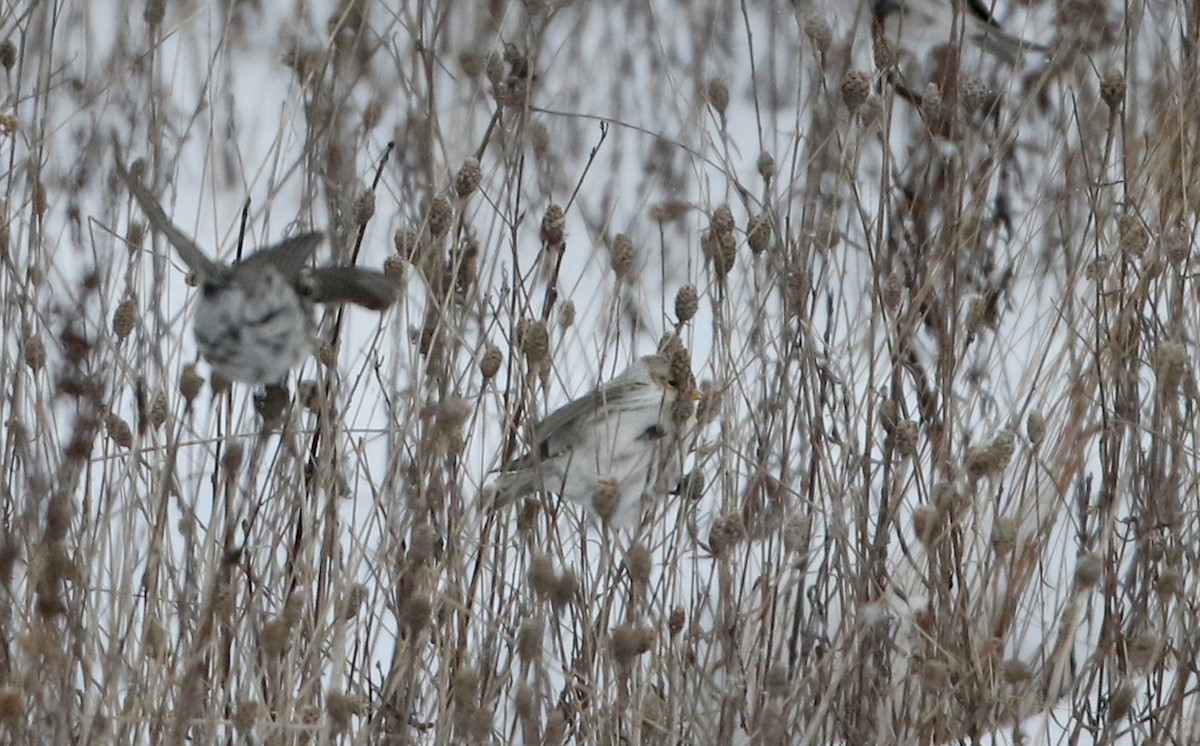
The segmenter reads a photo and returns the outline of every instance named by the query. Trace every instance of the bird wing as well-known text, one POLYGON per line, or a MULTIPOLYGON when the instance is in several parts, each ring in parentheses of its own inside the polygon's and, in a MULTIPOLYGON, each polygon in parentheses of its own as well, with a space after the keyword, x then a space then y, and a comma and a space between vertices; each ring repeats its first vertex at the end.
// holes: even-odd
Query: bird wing
POLYGON ((278 243, 255 252, 234 265, 235 269, 273 267, 289 280, 294 280, 309 261, 323 237, 321 232, 310 232, 282 240, 278 243))
POLYGON ((154 229, 165 236, 191 271, 205 277, 217 277, 226 273, 226 267, 208 257, 185 233, 172 223, 158 202, 148 189, 127 171, 118 153, 116 160, 117 173, 127 186, 154 229))
POLYGON ((1000 28, 999 24, 995 19, 988 5, 985 5, 984 0, 966 0, 967 9, 982 22, 994 28, 1000 28))
POLYGON ((372 310, 381 311, 389 307, 397 298, 399 287, 395 280, 383 273, 354 267, 322 267, 313 270, 310 274, 313 301, 320 303, 354 303, 372 310))

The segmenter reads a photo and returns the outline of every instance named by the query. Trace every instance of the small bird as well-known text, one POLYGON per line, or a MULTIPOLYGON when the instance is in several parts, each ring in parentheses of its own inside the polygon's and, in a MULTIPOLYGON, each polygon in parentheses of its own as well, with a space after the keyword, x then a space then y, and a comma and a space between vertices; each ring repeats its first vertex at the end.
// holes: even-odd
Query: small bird
POLYGON ((1009 65, 1015 65, 1023 52, 1049 52, 1046 48, 1004 33, 982 0, 872 0, 877 34, 881 32, 891 48, 897 52, 904 50, 916 56, 923 56, 934 48, 957 41, 961 27, 961 38, 987 52, 1009 65))
POLYGON ((383 273, 347 266, 311 268, 306 266, 323 236, 318 232, 303 233, 256 252, 230 266, 210 259, 186 234, 172 223, 150 191, 125 168, 118 154, 117 173, 130 190, 153 228, 164 235, 199 281, 202 292, 194 315, 193 332, 200 352, 216 372, 230 380, 255 384, 277 384, 310 353, 315 329, 312 312, 313 303, 336 304, 351 303, 382 312, 395 301, 399 286, 383 273))
POLYGON ((496 504, 501 506, 541 489, 590 507, 604 522, 626 527, 640 518, 645 502, 668 492, 680 483, 684 457, 683 436, 689 428, 691 403, 699 397, 686 366, 673 366, 667 357, 651 354, 636 361, 619 376, 552 412, 533 428, 531 451, 503 465, 496 483, 496 504))

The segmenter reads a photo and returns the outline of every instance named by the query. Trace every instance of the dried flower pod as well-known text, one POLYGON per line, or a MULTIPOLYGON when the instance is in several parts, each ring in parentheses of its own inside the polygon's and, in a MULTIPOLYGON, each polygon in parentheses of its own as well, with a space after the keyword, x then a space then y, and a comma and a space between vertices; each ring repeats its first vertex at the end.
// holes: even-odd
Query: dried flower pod
POLYGON ((495 377, 499 370, 503 362, 503 356, 499 348, 489 344, 480 362, 480 371, 484 381, 488 381, 495 377))
POLYGON ((713 522, 709 537, 709 545, 711 553, 718 559, 726 558, 729 552, 746 537, 746 530, 740 514, 727 514, 718 518, 713 522))
POLYGON ((22 355, 25 363, 31 371, 37 372, 43 369, 46 363, 46 354, 43 342, 40 336, 30 334, 24 340, 22 346, 22 355))
POLYGON ((713 108, 720 116, 724 116, 730 100, 729 90, 726 82, 723 79, 715 78, 709 81, 707 89, 707 95, 708 101, 713 108))
POLYGON ((466 198, 475 192, 479 185, 482 178, 481 165, 478 159, 472 157, 465 160, 458 172, 455 183, 456 192, 459 198, 466 198))
POLYGON ((712 233, 719 235, 724 234, 732 234, 736 224, 730 207, 727 203, 723 203, 714 210, 710 222, 710 226, 712 233))
POLYGON ((114 313, 113 324, 113 330, 118 339, 122 340, 128 337, 133 330, 136 318, 136 305, 132 299, 128 298, 120 303, 114 313))
POLYGON ((105 419, 105 425, 108 436, 119 446, 126 449, 131 448, 133 444, 133 435, 130 426, 121 418, 115 414, 110 413, 105 419))
POLYGON ((444 236, 448 232, 453 220, 453 211, 449 201, 441 197, 436 197, 431 201, 428 212, 427 221, 429 234, 436 238, 444 236))
POLYGON ((179 390, 186 402, 191 403, 199 393, 203 385, 204 380, 198 373, 194 364, 185 365, 181 372, 179 380, 179 390))
POLYGON ((6 71, 10 71, 15 65, 17 57, 17 49, 11 40, 5 40, 0 45, 0 64, 6 71))
POLYGON ((1123 104, 1126 94, 1126 78, 1119 70, 1109 69, 1104 75, 1101 81, 1100 90, 1101 99, 1106 105, 1115 110, 1123 104))
POLYGON ((518 326, 517 333, 518 342, 520 348, 530 362, 538 364, 547 358, 550 345, 550 337, 546 324, 540 321, 524 321, 518 326))
POLYGON ((1074 578, 1075 585, 1079 588, 1091 588, 1101 579, 1104 569, 1104 563, 1101 557, 1093 553, 1089 553, 1079 556, 1074 578))
POLYGON ((645 545, 640 542, 635 542, 626 552, 623 562, 624 567, 630 578, 635 583, 644 585, 649 582, 653 566, 653 560, 651 554, 645 545))
POLYGON ((832 30, 824 16, 815 8, 809 7, 803 15, 802 25, 803 33, 812 43, 817 52, 823 57, 829 50, 832 40, 832 30))
POLYGON ((680 288, 675 299, 675 313, 677 320, 681 323, 685 323, 693 318, 698 309, 698 293, 696 287, 690 283, 680 288))
POLYGON ((614 238, 610 250, 610 263, 614 273, 620 281, 629 281, 636 259, 636 250, 630 238, 626 234, 620 233, 614 238))
POLYGON ((764 180, 769 182, 773 179, 776 173, 776 167, 775 160, 769 152, 763 150, 758 159, 756 165, 757 171, 764 180))
POLYGON ((546 210, 541 225, 541 239, 544 245, 556 248, 562 246, 565 236, 565 218, 562 208, 555 204, 551 204, 546 210))
POLYGON ((244 457, 244 447, 240 441, 231 438, 226 440, 224 449, 221 460, 221 466, 226 477, 234 477, 240 472, 244 457))
POLYGON ((864 72, 857 70, 849 70, 844 77, 841 86, 841 94, 843 102, 851 111, 857 110, 867 99, 871 92, 871 84, 870 77, 864 72))
POLYGON ((375 212, 375 193, 373 189, 365 189, 358 197, 355 201, 354 210, 356 225, 361 226, 366 224, 373 216, 375 212))
POLYGON ((750 218, 747 224, 747 242, 753 254, 757 255, 761 253, 768 247, 771 237, 771 226, 767 217, 763 214, 758 214, 750 218))
POLYGON ((913 510, 912 521, 916 537, 927 547, 933 545, 940 536, 943 523, 942 513, 934 505, 920 505, 913 510))
POLYGON ((610 642, 610 648, 614 659, 618 665, 627 666, 631 664, 635 658, 647 652, 652 648, 655 636, 652 629, 628 624, 619 625, 613 632, 610 642))
POLYGON ((574 325, 576 317, 576 308, 573 300, 567 300, 560 305, 558 317, 558 323, 561 328, 565 330, 574 325))
POLYGON ((597 483, 592 499, 592 506, 597 516, 604 522, 610 521, 617 513, 620 507, 621 497, 620 485, 616 482, 611 480, 602 480, 597 483))
POLYGON ((152 398, 147 414, 147 421, 150 426, 156 429, 162 427, 165 423, 167 418, 169 407, 166 393, 161 390, 157 390, 152 398))

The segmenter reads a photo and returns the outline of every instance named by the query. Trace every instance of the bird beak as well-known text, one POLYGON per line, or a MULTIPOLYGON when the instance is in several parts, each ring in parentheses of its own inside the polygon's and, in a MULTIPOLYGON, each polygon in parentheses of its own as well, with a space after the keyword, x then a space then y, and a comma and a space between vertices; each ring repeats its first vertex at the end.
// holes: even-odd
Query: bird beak
POLYGON ((702 395, 698 388, 693 386, 688 390, 688 395, 692 401, 697 401, 701 399, 702 395))

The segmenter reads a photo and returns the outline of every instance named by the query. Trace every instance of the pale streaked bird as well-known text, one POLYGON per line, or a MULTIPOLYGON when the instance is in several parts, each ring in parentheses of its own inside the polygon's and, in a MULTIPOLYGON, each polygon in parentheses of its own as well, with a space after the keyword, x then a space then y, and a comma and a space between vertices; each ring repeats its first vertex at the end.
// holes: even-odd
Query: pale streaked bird
POLYGON ((315 329, 312 312, 313 303, 337 304, 352 303, 380 312, 394 303, 399 286, 383 273, 348 266, 306 267, 323 235, 317 232, 307 232, 256 252, 229 266, 211 259, 181 230, 173 224, 149 190, 126 169, 118 154, 117 171, 147 217, 153 229, 164 235, 199 281, 201 290, 192 327, 199 351, 217 373, 236 382, 277 384, 310 353, 315 329))
POLYGON ((665 356, 653 355, 641 358, 615 378, 551 413, 533 428, 530 451, 504 465, 496 483, 498 506, 543 489, 588 507, 603 520, 617 526, 629 526, 641 516, 641 510, 679 485, 683 467, 684 439, 690 420, 691 401, 698 397, 690 373, 679 375, 665 356), (683 425, 679 423, 681 409, 675 405, 681 396, 688 398, 683 425))
POLYGON ((871 0, 877 29, 895 53, 904 51, 921 58, 935 47, 958 42, 960 28, 962 40, 979 48, 1010 65, 1014 65, 1023 52, 1048 52, 1046 48, 1005 33, 993 17, 985 0, 871 0))

